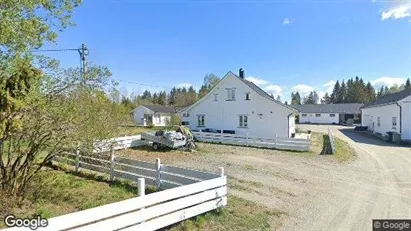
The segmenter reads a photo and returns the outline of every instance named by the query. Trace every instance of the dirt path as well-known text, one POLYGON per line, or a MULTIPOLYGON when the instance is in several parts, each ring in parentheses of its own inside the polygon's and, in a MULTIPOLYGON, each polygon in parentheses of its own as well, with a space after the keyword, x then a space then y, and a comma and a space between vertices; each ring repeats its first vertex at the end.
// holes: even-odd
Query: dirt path
MULTIPOLYGON (((152 153, 139 154, 134 158, 152 160, 156 154, 163 162, 208 171, 217 171, 218 167, 224 167, 229 180, 229 194, 238 196, 272 208, 284 211, 287 215, 280 220, 273 221, 273 227, 277 230, 372 230, 372 218, 411 218, 411 152, 410 148, 390 146, 383 142, 360 134, 344 130, 343 133, 338 130, 342 127, 332 126, 335 135, 347 141, 357 152, 357 158, 349 163, 340 163, 329 156, 304 157, 304 154, 292 153, 285 153, 273 150, 231 146, 226 145, 200 144, 200 152, 192 154, 152 153)), ((326 133, 328 126, 310 126, 309 129, 326 133)))

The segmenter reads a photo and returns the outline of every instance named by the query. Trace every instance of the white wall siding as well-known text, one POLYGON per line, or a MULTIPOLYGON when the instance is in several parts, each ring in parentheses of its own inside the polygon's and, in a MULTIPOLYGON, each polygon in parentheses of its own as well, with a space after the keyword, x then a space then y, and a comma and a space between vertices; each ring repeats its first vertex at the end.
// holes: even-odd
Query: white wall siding
POLYGON ((136 124, 142 126, 149 126, 148 122, 147 120, 145 124, 144 121, 144 114, 148 114, 153 115, 153 125, 156 126, 166 126, 167 124, 167 120, 170 120, 171 118, 172 117, 168 114, 164 114, 158 113, 153 114, 153 111, 143 106, 139 106, 136 110, 133 111, 133 118, 136 124))
POLYGON ((139 106, 138 108, 133 111, 133 118, 135 122, 137 125, 146 126, 146 124, 144 124, 144 114, 152 114, 153 112, 149 109, 143 106, 139 106))
POLYGON ((248 134, 252 136, 269 137, 289 137, 289 116, 293 111, 268 99, 259 95, 251 89, 234 75, 229 74, 214 88, 212 92, 206 96, 200 103, 184 113, 189 113, 189 117, 182 120, 189 121, 191 129, 202 129, 206 128, 230 130, 235 130, 236 134, 248 134), (248 117, 247 128, 243 128, 239 127, 239 115, 244 115, 248 117), (235 88, 235 101, 227 101, 227 88, 235 88), (198 115, 205 115, 205 123, 204 127, 198 127, 198 115), (245 100, 246 93, 250 93, 250 100, 245 100), (215 102, 215 94, 217 94, 217 100, 215 102))
POLYGON ((368 126, 368 130, 375 133, 379 133, 385 136, 387 132, 400 132, 400 109, 398 105, 394 104, 388 105, 362 109, 362 126, 368 126), (392 121, 392 117, 396 117, 397 121, 397 126, 393 129, 392 121), (380 119, 380 124, 378 127, 378 116, 380 119))
POLYGON ((411 140, 411 96, 408 96, 408 97, 400 101, 399 104, 401 105, 402 115, 401 121, 402 131, 401 130, 402 135, 402 139, 407 140, 411 140))
POLYGON ((338 124, 339 122, 339 113, 299 113, 299 123, 307 123, 326 124, 334 124, 332 123, 338 124), (336 116, 332 117, 330 116, 330 114, 334 114, 336 116), (316 117, 316 114, 320 114, 320 117, 316 117), (303 114, 307 115, 304 118, 303 114))

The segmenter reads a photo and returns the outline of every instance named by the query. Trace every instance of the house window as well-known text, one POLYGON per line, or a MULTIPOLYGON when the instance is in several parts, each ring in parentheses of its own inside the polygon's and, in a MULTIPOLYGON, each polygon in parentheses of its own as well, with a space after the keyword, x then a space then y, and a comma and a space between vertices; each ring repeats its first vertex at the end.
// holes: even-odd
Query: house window
POLYGON ((335 114, 331 114, 328 116, 332 117, 335 117, 335 114))
POLYGON ((183 113, 183 115, 181 116, 185 117, 189 117, 189 113, 183 113))
POLYGON ((235 89, 227 89, 227 101, 234 101, 235 99, 235 89))
POLYGON ((392 117, 392 129, 396 129, 397 123, 397 117, 392 117))
POLYGON ((242 115, 240 115, 239 118, 239 127, 246 127, 244 128, 248 127, 248 116, 242 115))
POLYGON ((182 125, 184 125, 188 126, 189 125, 189 121, 182 121, 182 125))
POLYGON ((214 94, 214 101, 218 101, 218 94, 214 94))
POLYGON ((307 117, 307 114, 302 114, 302 117, 307 117))
POLYGON ((380 117, 377 117, 377 125, 379 128, 381 124, 380 123, 380 117))
POLYGON ((245 100, 250 100, 250 93, 246 93, 245 96, 245 100))
POLYGON ((315 117, 321 117, 321 114, 315 114, 315 117))
POLYGON ((205 115, 198 115, 198 125, 196 126, 203 127, 205 126, 205 115))

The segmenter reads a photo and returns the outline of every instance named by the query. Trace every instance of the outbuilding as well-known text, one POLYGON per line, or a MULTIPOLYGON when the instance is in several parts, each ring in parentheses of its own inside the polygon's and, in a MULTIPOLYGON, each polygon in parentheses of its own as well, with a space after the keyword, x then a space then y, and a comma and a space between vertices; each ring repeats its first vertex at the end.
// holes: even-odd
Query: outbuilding
POLYGON ((297 105, 293 105, 299 112, 299 123, 325 124, 344 124, 351 119, 355 123, 360 123, 361 119, 361 112, 360 108, 364 104, 350 103, 346 103, 342 104, 311 104, 297 105))
POLYGON ((392 132, 401 134, 401 139, 411 141, 411 89, 405 89, 405 90, 395 93, 385 95, 373 102, 369 104, 365 105, 361 108, 362 114, 362 126, 367 126, 369 131, 378 134, 385 136, 388 132, 392 132))
POLYGON ((176 113, 180 109, 172 106, 154 105, 141 105, 131 111, 134 122, 135 120, 136 125, 143 126, 166 126, 168 121, 171 119, 171 115, 176 113))

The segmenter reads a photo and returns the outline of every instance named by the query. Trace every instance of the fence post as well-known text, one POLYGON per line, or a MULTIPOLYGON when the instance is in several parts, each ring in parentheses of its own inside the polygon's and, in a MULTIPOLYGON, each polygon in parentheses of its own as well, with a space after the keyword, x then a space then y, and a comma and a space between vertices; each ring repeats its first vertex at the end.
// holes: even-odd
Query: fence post
POLYGON ((77 174, 79 171, 79 166, 80 168, 79 164, 80 152, 78 147, 76 150, 75 165, 75 170, 77 174))
POLYGON ((225 173, 224 172, 224 168, 223 167, 219 167, 219 173, 221 177, 223 177, 225 173))
MULTIPOLYGON (((145 196, 145 179, 143 178, 138 178, 138 197, 142 197, 145 196)), ((144 212, 144 207, 143 206, 140 210, 142 215, 144 212)), ((145 221, 141 222, 141 223, 145 223, 143 222, 145 221)))
POLYGON ((114 174, 115 162, 115 158, 113 145, 111 146, 110 155, 110 181, 114 181, 114 174))
POLYGON ((158 190, 161 186, 161 161, 158 157, 156 160, 156 187, 158 190))
POLYGON ((247 131, 246 136, 246 142, 248 145, 249 140, 248 142, 249 138, 249 133, 247 131))

